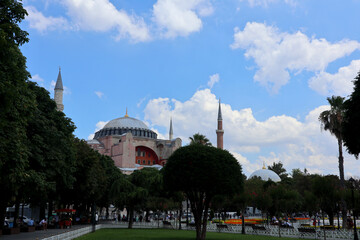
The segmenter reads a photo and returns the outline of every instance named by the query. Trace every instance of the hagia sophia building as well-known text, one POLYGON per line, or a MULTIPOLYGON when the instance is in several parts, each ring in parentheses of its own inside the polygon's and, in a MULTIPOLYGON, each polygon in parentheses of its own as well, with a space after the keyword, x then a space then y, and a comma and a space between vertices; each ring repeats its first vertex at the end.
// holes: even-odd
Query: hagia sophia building
MULTIPOLYGON (((126 111, 125 116, 111 120, 100 130, 96 132, 93 139, 87 141, 88 145, 102 154, 109 156, 113 159, 115 165, 125 174, 130 174, 134 171, 146 167, 152 167, 160 169, 166 164, 167 160, 173 152, 182 146, 182 140, 179 138, 174 138, 173 133, 172 119, 170 119, 169 139, 158 139, 157 134, 153 131, 143 122, 137 119, 130 117, 126 111)), ((274 182, 281 182, 280 177, 274 172, 266 168, 264 163, 263 168, 258 170, 251 174, 249 178, 258 177, 265 181, 270 180, 274 182)), ((60 68, 54 91, 54 99, 57 105, 58 111, 63 111, 64 107, 63 102, 63 86, 60 68)), ((223 149, 223 123, 220 100, 219 102, 217 124, 217 148, 223 149)))
MULTIPOLYGON (((173 152, 182 146, 182 139, 173 137, 173 131, 172 120, 170 119, 169 139, 158 139, 157 134, 153 131, 143 122, 137 119, 130 117, 126 111, 125 116, 111 120, 100 130, 96 132, 93 139, 87 141, 90 147, 96 150, 100 153, 111 157, 116 165, 123 173, 130 174, 135 170, 145 167, 154 167, 160 169, 165 165, 167 160, 173 152)), ((58 111, 63 111, 64 107, 63 103, 63 87, 61 73, 60 69, 54 91, 54 99, 57 105, 58 111)), ((218 120, 218 129, 216 130, 217 138, 217 147, 223 149, 223 136, 221 106, 219 101, 218 120)))

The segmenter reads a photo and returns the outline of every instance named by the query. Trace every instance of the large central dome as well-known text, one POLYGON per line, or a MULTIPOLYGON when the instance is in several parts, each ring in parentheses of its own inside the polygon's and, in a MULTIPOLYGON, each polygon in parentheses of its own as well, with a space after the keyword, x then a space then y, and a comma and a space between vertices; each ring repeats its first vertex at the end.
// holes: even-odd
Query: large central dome
POLYGON ((146 124, 145 124, 141 121, 137 119, 129 117, 123 117, 115 119, 114 119, 107 123, 103 128, 103 129, 110 128, 132 128, 145 129, 149 129, 146 124))
POLYGON ((107 123, 102 129, 95 133, 94 139, 98 139, 101 138, 108 136, 119 136, 127 133, 130 132, 134 137, 147 138, 157 139, 157 134, 149 129, 147 125, 141 121, 137 119, 129 117, 127 114, 123 117, 114 119, 107 123))

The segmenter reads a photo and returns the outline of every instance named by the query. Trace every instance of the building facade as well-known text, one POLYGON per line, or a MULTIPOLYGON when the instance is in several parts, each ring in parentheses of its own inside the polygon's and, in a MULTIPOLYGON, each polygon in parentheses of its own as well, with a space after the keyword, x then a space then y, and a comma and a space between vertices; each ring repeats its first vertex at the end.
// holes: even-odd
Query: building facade
POLYGON ((158 139, 156 133, 148 128, 146 124, 139 120, 131 117, 130 118, 127 113, 124 117, 114 119, 109 122, 100 130, 96 132, 94 138, 91 140, 87 141, 90 147, 96 150, 100 153, 111 157, 114 161, 115 165, 121 169, 125 173, 130 173, 137 169, 150 166, 153 167, 160 168, 165 165, 167 160, 175 150, 181 147, 182 143, 181 139, 179 138, 172 139, 172 120, 170 123, 169 139, 158 139))

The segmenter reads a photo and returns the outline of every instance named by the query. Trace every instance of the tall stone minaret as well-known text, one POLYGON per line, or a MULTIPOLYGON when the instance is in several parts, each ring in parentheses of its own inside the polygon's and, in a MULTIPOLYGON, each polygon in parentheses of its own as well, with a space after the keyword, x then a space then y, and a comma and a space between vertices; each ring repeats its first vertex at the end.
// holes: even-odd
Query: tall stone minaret
POLYGON ((63 99, 63 86, 61 74, 61 69, 59 66, 59 71, 57 81, 54 90, 54 99, 56 103, 58 112, 59 111, 63 111, 64 110, 63 99))
POLYGON ((219 100, 218 117, 218 124, 216 132, 217 136, 217 148, 223 149, 223 136, 224 132, 222 124, 222 120, 221 105, 220 98, 219 100))
POLYGON ((172 117, 170 120, 170 125, 169 136, 169 140, 172 140, 173 138, 173 130, 172 121, 172 117))

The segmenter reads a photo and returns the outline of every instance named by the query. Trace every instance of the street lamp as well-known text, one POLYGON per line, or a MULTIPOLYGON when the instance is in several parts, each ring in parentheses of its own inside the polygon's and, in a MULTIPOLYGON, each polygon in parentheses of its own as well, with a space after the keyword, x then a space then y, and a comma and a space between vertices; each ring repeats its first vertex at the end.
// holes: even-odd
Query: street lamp
POLYGON ((356 223, 355 208, 354 191, 355 185, 355 180, 351 177, 349 180, 351 187, 352 198, 353 210, 354 226, 354 240, 359 240, 358 237, 356 226, 356 223))

